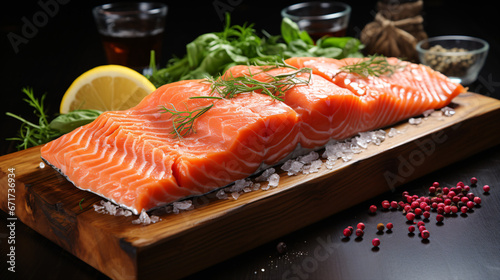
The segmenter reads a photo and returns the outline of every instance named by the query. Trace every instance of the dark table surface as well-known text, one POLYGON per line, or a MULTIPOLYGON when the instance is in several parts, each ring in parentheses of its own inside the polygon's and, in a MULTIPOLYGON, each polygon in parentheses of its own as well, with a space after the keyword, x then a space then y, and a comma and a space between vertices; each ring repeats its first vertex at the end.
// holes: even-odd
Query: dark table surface
MULTIPOLYGON (((500 176, 500 146, 496 146, 402 186, 393 192, 389 192, 275 240, 188 277, 190 279, 500 279, 500 176), (480 181, 471 191, 482 198, 483 205, 466 214, 447 217, 441 225, 432 220, 427 225, 431 235, 427 243, 416 235, 409 235, 401 211, 380 212, 371 216, 366 209, 372 204, 380 205, 381 200, 401 200, 401 191, 408 191, 412 194, 426 195, 429 186, 436 181, 451 187, 461 180, 467 184, 474 175, 480 181), (342 239, 342 230, 349 225, 355 226, 362 221, 368 229, 362 239, 342 239), (376 233, 375 226, 379 223, 394 222, 394 229, 390 232, 376 233), (382 243, 377 251, 372 248, 371 240, 377 236, 382 243), (281 242, 286 243, 287 253, 279 253, 276 246, 281 242), (493 188, 489 194, 483 193, 482 187, 485 183, 493 188)), ((47 93, 48 111, 55 114, 64 91, 78 75, 91 68, 106 63, 90 12, 91 7, 103 1, 41 1, 58 3, 57 8, 26 42, 20 45, 17 54, 7 38, 8 32, 20 32, 25 19, 30 19, 42 9, 38 1, 19 1, 1 10, 1 103, 1 155, 15 151, 14 144, 3 139, 15 135, 20 123, 4 115, 6 111, 18 114, 31 114, 22 100, 21 89, 26 86, 32 87, 37 95, 47 93)), ((215 0, 202 3, 190 1, 167 1, 169 9, 163 52, 168 55, 162 58, 162 64, 172 55, 183 55, 185 45, 202 33, 220 31, 223 25, 214 6, 222 4, 232 13, 233 23, 253 22, 257 30, 264 29, 272 34, 279 34, 280 9, 292 1, 233 1, 215 0)), ((428 35, 468 35, 486 39, 490 44, 490 51, 485 65, 479 75, 478 80, 469 86, 470 91, 500 99, 500 36, 498 18, 491 4, 483 0, 466 2, 433 0, 424 2, 424 28, 428 35)), ((0 211, 0 279, 107 279, 104 275, 21 223, 16 226, 16 273, 7 272, 7 215, 0 211)), ((358 37, 363 26, 373 20, 376 0, 364 1, 346 1, 354 8, 347 35, 358 37)))

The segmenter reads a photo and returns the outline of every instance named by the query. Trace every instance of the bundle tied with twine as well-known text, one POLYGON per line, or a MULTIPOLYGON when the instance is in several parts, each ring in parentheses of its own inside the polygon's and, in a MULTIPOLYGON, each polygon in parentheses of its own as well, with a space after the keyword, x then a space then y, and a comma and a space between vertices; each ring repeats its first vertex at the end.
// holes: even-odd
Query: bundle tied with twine
POLYGON ((423 28, 423 18, 420 14, 423 6, 423 1, 419 1, 409 2, 401 4, 389 4, 382 2, 377 3, 378 11, 373 22, 367 24, 363 29, 360 36, 360 40, 365 46, 365 52, 368 54, 377 54, 394 57, 399 57, 411 61, 417 61, 418 57, 415 48, 416 44, 421 40, 428 37, 423 28))

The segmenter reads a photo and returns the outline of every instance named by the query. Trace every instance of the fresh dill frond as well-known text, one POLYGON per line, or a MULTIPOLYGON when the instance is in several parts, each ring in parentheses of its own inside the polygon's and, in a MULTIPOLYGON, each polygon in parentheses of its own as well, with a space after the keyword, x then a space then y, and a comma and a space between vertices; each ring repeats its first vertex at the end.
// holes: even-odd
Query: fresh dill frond
POLYGON ((228 77, 220 78, 211 80, 212 86, 212 93, 215 92, 224 98, 235 98, 238 94, 247 92, 258 91, 280 101, 283 101, 286 91, 298 84, 309 84, 312 76, 312 70, 308 68, 295 69, 294 71, 277 75, 268 75, 266 72, 277 67, 275 66, 267 68, 263 67, 261 71, 252 74, 235 77, 231 75, 228 77), (262 73, 266 74, 270 81, 260 81, 254 78, 257 75, 262 73), (298 77, 299 75, 304 73, 308 74, 307 78, 298 77))
POLYGON ((213 107, 213 104, 192 110, 189 110, 186 104, 186 110, 182 111, 177 109, 171 102, 170 104, 171 108, 166 108, 168 107, 163 106, 162 113, 169 113, 173 119, 173 130, 170 134, 175 134, 175 137, 182 138, 191 133, 194 132, 194 123, 196 119, 197 119, 213 107))
POLYGON ((360 75, 364 77, 373 76, 378 77, 384 75, 390 76, 396 71, 402 67, 400 64, 390 64, 385 56, 378 55, 367 56, 366 59, 360 59, 357 63, 340 67, 338 73, 344 72, 351 73, 355 73, 360 75))

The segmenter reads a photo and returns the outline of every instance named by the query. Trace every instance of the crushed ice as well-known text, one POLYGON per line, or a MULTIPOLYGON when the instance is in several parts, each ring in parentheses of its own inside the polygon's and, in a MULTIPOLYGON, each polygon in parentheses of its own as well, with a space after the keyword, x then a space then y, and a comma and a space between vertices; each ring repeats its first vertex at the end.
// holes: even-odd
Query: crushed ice
POLYGON ((102 214, 106 214, 114 216, 125 216, 127 217, 133 215, 132 211, 128 210, 129 209, 124 209, 108 201, 100 200, 100 205, 94 204, 93 206, 95 211, 102 214))
MULTIPOLYGON (((108 201, 101 200, 99 204, 94 204, 93 206, 95 211, 102 214, 106 214, 114 216, 123 216, 127 217, 133 215, 132 211, 125 209, 114 204, 108 201)), ((146 225, 158 222, 160 220, 159 216, 151 215, 150 217, 144 209, 140 214, 138 218, 132 221, 133 224, 142 224, 146 225)))
POLYGON ((443 115, 447 117, 450 117, 454 115, 455 114, 455 110, 449 107, 444 107, 441 109, 442 115, 443 115))

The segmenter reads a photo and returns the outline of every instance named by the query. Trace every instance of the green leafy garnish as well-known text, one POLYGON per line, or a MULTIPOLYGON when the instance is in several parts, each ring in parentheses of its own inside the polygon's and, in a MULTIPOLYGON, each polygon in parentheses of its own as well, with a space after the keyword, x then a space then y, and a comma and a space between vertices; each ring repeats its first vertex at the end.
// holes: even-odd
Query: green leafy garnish
POLYGON ((367 59, 363 59, 358 62, 354 64, 342 66, 343 67, 339 68, 340 72, 355 73, 360 75, 364 77, 371 76, 378 77, 384 75, 392 75, 394 72, 402 67, 400 64, 391 64, 387 61, 386 57, 378 55, 367 56, 367 59))
POLYGON ((82 211, 83 209, 82 205, 81 205, 84 200, 84 198, 82 198, 79 203, 79 206, 82 211))
POLYGON ((175 134, 175 137, 182 138, 194 131, 194 121, 213 107, 213 104, 190 111, 186 104, 186 111, 181 111, 176 108, 173 104, 170 104, 171 108, 163 106, 162 113, 170 113, 173 120, 173 130, 170 134, 175 134))
MULTIPOLYGON (((226 13, 226 22, 223 31, 203 34, 198 37, 186 46, 186 54, 182 57, 173 57, 164 68, 157 69, 152 65, 152 74, 145 76, 157 87, 169 83, 181 80, 194 79, 200 79, 219 76, 232 66, 237 65, 266 65, 280 62, 291 57, 302 57, 306 56, 335 58, 339 59, 347 57, 363 57, 360 51, 363 47, 359 40, 351 37, 324 37, 314 42, 306 31, 301 31, 296 23, 286 18, 281 22, 281 35, 271 35, 263 30, 260 36, 255 30, 252 24, 230 25, 230 16, 226 13)), ((152 56, 152 63, 155 57, 152 56)))
POLYGON ((82 125, 89 123, 95 119, 101 112, 96 110, 78 110, 65 114, 61 115, 50 121, 45 108, 44 105, 46 94, 43 94, 40 99, 35 97, 32 89, 23 87, 22 92, 26 94, 27 98, 22 99, 25 101, 32 107, 34 108, 34 114, 39 119, 37 123, 31 122, 22 117, 12 113, 8 112, 5 114, 22 122, 17 137, 7 138, 7 140, 22 142, 16 146, 18 150, 25 149, 46 143, 82 125))
POLYGON ((271 97, 271 98, 283 101, 284 96, 286 91, 297 84, 309 84, 312 76, 312 70, 309 68, 296 69, 291 72, 273 76, 274 75, 268 75, 270 81, 264 82, 255 79, 254 76, 261 73, 264 73, 275 67, 265 68, 260 72, 242 76, 236 77, 231 76, 227 78, 209 79, 212 84, 212 92, 216 92, 221 96, 225 98, 232 98, 241 93, 247 92, 258 91, 271 97), (302 78, 297 76, 302 73, 307 73, 309 74, 307 79, 302 78))

